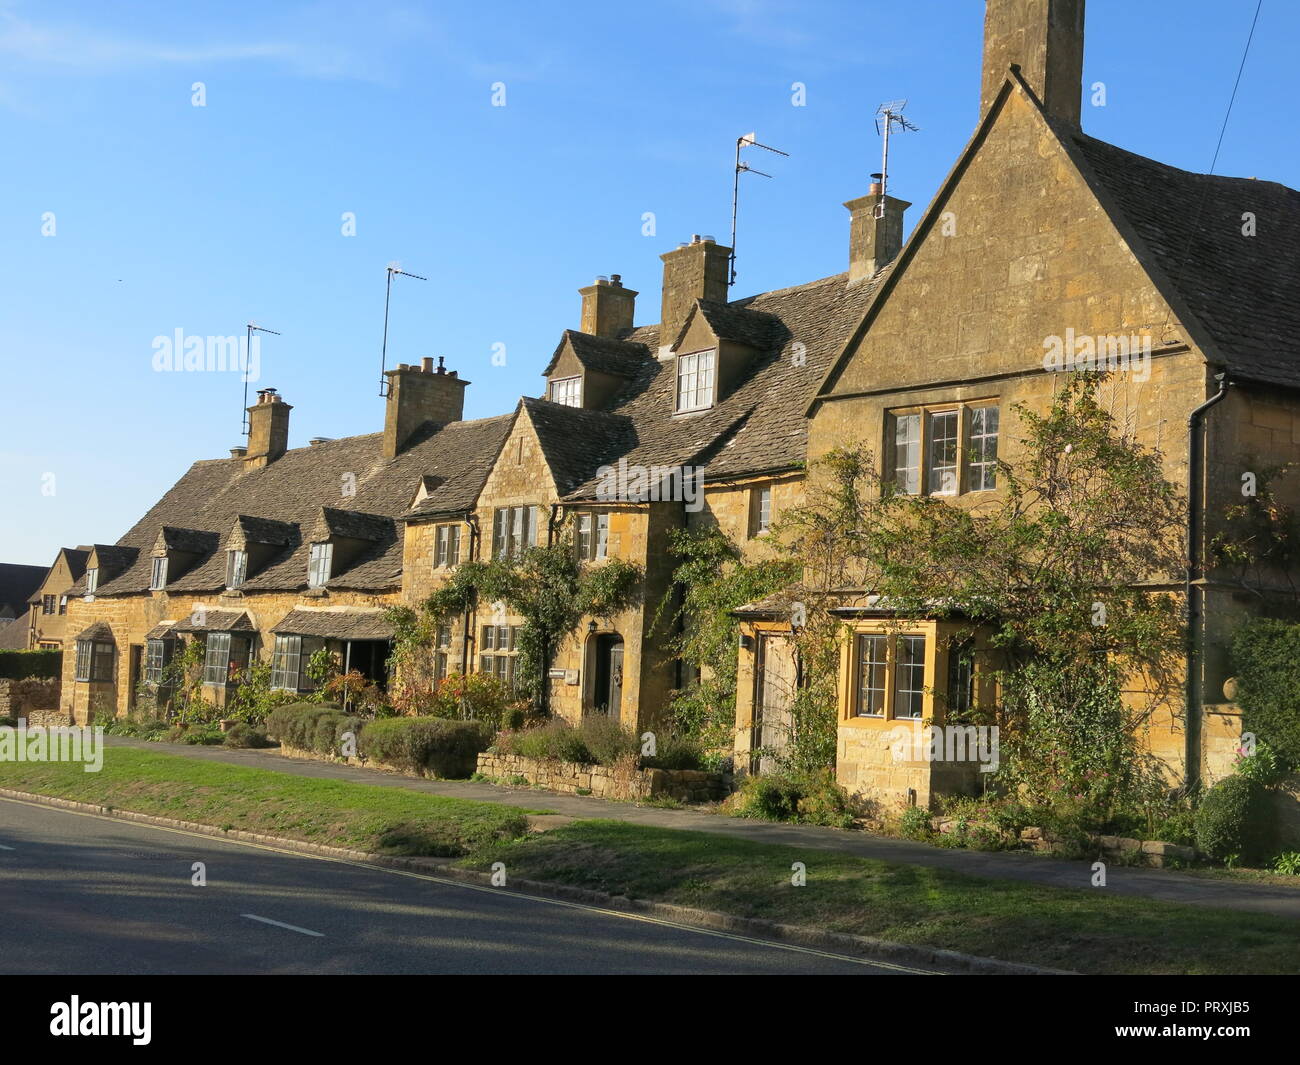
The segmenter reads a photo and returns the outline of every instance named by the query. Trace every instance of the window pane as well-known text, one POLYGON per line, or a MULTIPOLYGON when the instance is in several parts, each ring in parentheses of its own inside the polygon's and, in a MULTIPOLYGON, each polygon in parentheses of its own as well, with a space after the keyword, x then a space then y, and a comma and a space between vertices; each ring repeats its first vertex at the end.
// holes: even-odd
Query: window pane
POLYGON ((947 691, 947 710, 950 716, 959 717, 969 711, 973 702, 973 643, 969 639, 951 647, 949 653, 947 691))
POLYGON ((903 636, 898 639, 897 651, 898 657, 895 669, 895 686, 894 717, 899 718, 921 718, 923 708, 925 659, 925 638, 920 636, 903 636))
POLYGON ((152 567, 150 588, 153 590, 163 589, 166 584, 168 561, 166 557, 156 557, 152 559, 152 567))
POLYGON ((247 555, 245 551, 234 550, 227 553, 227 587, 236 588, 243 584, 246 578, 247 566, 247 555))
POLYGON ((592 514, 579 514, 577 522, 577 550, 579 559, 588 559, 592 557, 592 514))
POLYGON ((927 470, 927 489, 932 494, 952 495, 958 492, 958 415, 956 410, 929 414, 929 458, 927 470))
POLYGON ((909 414, 895 417, 895 436, 894 445, 895 463, 894 480, 898 491, 908 494, 917 494, 920 490, 920 414, 909 414))
POLYGON ((76 644, 76 657, 75 680, 86 681, 90 679, 91 641, 79 640, 76 644))
POLYGON ((98 576, 98 568, 88 568, 86 571, 86 588, 87 594, 92 594, 97 590, 98 576))
POLYGON ((705 408, 712 404, 715 357, 715 352, 713 350, 679 356, 677 361, 678 411, 687 411, 705 408))
POLYGON ((594 556, 598 559, 606 558, 608 554, 609 526, 609 513, 604 513, 596 516, 596 535, 594 556))
POLYGON ((996 488, 996 465, 999 427, 999 409, 994 406, 975 408, 971 410, 970 456, 970 487, 971 491, 991 490, 996 488))
POLYGON ((207 638, 203 682, 211 684, 227 684, 230 655, 231 638, 229 633, 209 633, 207 638))
POLYGON ((550 398, 553 402, 576 407, 581 406, 580 397, 580 388, 581 380, 578 376, 551 381, 550 386, 550 398))
POLYGON ((887 637, 880 635, 863 635, 858 637, 858 679, 857 716, 883 716, 886 691, 886 655, 887 637))

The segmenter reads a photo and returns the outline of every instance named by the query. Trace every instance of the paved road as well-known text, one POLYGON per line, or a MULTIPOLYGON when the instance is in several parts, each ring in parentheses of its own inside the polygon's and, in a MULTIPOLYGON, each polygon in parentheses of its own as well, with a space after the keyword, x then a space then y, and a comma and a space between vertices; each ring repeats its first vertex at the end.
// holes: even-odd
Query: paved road
MULTIPOLYGON (((323 779, 346 780, 481 801, 512 804, 582 818, 607 818, 637 824, 705 832, 768 843, 839 852, 860 857, 951 870, 976 876, 1007 879, 1089 891, 1093 875, 1090 862, 1058 859, 1024 853, 944 849, 921 843, 829 828, 733 818, 690 809, 667 809, 581 796, 502 787, 481 782, 425 780, 369 768, 282 756, 274 750, 234 750, 226 748, 152 743, 132 738, 105 736, 105 743, 203 760, 272 770, 323 779)), ((1300 919, 1300 886, 1260 885, 1234 880, 1216 880, 1168 870, 1109 865, 1106 890, 1110 893, 1261 913, 1300 919)))
POLYGON ((770 943, 373 867, 313 858, 181 832, 0 799, 0 974, 334 973, 473 974, 910 974, 913 970, 770 943), (207 887, 192 885, 194 862, 206 863, 207 887))

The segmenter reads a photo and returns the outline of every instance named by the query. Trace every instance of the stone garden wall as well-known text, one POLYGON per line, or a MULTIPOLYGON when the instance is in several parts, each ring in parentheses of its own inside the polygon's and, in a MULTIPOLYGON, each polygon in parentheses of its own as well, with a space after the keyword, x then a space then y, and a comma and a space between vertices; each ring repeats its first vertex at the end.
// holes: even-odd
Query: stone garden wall
POLYGON ((508 782, 522 780, 532 785, 556 791, 614 799, 633 800, 655 798, 671 798, 683 802, 719 801, 730 791, 724 774, 690 770, 642 769, 535 760, 515 755, 486 752, 479 754, 477 770, 480 775, 508 782))

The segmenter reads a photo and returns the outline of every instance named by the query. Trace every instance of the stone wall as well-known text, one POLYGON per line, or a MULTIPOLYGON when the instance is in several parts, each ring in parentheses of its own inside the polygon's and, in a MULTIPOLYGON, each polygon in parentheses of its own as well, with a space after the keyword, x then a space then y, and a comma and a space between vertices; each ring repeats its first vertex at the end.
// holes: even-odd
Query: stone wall
POLYGON ((485 752, 478 755, 478 773, 489 778, 509 781, 521 778, 530 784, 556 791, 614 799, 634 800, 653 798, 670 798, 685 802, 720 801, 729 791, 724 774, 685 770, 639 769, 529 759, 516 755, 485 752))
POLYGON ((59 678, 27 678, 22 680, 0 679, 0 717, 27 718, 30 725, 70 724, 69 714, 59 712, 60 690, 59 678))

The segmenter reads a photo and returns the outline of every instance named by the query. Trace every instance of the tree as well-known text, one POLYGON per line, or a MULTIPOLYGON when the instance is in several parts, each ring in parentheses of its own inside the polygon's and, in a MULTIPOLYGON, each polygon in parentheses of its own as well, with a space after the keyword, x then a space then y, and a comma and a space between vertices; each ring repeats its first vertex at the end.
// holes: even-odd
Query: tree
POLYGON ((547 672, 563 637, 575 629, 583 616, 607 617, 633 605, 640 593, 643 571, 635 564, 615 557, 591 564, 579 560, 567 528, 553 544, 528 548, 515 557, 461 562, 447 582, 431 594, 416 612, 402 607, 389 612, 395 623, 396 666, 413 668, 431 652, 437 627, 477 605, 502 603, 503 611, 523 618, 517 638, 519 654, 516 677, 521 688, 539 709, 547 711, 547 672))
POLYGON ((844 626, 830 611, 847 600, 874 593, 900 623, 924 617, 954 619, 987 635, 984 667, 998 679, 999 705, 983 711, 1002 728, 1008 774, 1035 800, 1061 784, 1105 811, 1152 789, 1159 770, 1137 740, 1150 710, 1124 702, 1120 694, 1133 685, 1150 692, 1150 705, 1177 697, 1184 643, 1184 608, 1169 589, 1177 584, 1184 561, 1184 500, 1162 473, 1161 456, 1118 429, 1096 394, 1105 374, 1071 374, 1045 414, 1014 404, 1020 428, 1017 463, 998 462, 998 491, 984 501, 903 494, 878 475, 872 454, 858 447, 835 450, 814 464, 807 503, 778 523, 779 540, 803 565, 803 583, 788 592, 793 609, 808 617, 796 639, 811 679, 807 712, 833 731, 837 650, 844 626))

